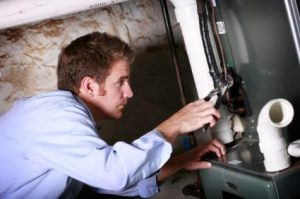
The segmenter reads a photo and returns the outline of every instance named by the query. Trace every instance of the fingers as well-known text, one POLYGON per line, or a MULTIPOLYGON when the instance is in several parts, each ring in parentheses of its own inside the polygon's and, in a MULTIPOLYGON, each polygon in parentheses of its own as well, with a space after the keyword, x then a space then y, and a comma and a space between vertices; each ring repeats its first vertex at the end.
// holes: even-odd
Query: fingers
POLYGON ((211 144, 214 145, 216 150, 220 152, 221 155, 217 157, 221 157, 220 156, 225 154, 226 152, 226 150, 224 144, 216 139, 215 139, 211 141, 211 144))
POLYGON ((188 170, 192 170, 204 168, 209 168, 211 167, 211 163, 210 162, 202 161, 201 160, 203 156, 204 155, 209 152, 213 152, 214 153, 219 157, 220 157, 225 154, 225 148, 223 144, 219 141, 215 139, 204 145, 200 145, 187 152, 183 154, 182 155, 183 161, 184 159, 185 164, 184 168, 188 170))
POLYGON ((211 102, 207 102, 203 100, 198 100, 191 103, 192 109, 191 111, 194 111, 198 115, 196 116, 200 118, 207 123, 210 123, 210 126, 213 126, 216 122, 221 116, 220 112, 216 109, 214 108, 214 104, 211 102))
POLYGON ((211 141, 210 141, 206 147, 205 148, 204 154, 205 153, 212 152, 216 154, 218 158, 219 157, 220 157, 226 153, 225 147, 224 144, 219 141, 215 139, 211 141))
POLYGON ((187 163, 186 164, 184 168, 187 170, 191 170, 204 169, 210 168, 212 165, 212 163, 205 161, 201 161, 199 159, 197 160, 190 161, 187 163))
POLYGON ((202 127, 206 124, 209 124, 211 127, 214 126, 221 115, 219 111, 218 110, 214 108, 214 104, 210 102, 207 102, 203 100, 198 100, 191 103, 186 106, 179 112, 178 113, 182 116, 181 119, 182 129, 181 133, 184 133, 196 130, 202 127))
POLYGON ((209 124, 211 127, 215 125, 216 121, 220 118, 220 112, 216 109, 214 107, 213 103, 202 100, 197 100, 187 105, 174 114, 169 118, 157 126, 156 129, 161 132, 166 139, 171 142, 175 140, 176 137, 180 134, 191 132, 196 130, 202 127, 206 124, 209 124))
POLYGON ((195 163, 194 168, 194 170, 197 169, 206 169, 211 168, 212 164, 209 162, 205 161, 202 161, 195 163))

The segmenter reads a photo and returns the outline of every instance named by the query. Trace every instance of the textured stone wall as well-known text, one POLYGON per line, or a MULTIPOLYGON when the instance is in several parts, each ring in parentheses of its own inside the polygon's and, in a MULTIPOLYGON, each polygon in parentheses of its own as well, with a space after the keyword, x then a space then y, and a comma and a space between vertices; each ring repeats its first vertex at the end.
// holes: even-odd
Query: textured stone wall
MULTIPOLYGON (((129 43, 139 51, 149 47, 159 45, 167 42, 165 31, 160 5, 158 0, 134 0, 106 7, 74 14, 54 19, 47 20, 39 23, 23 26, 18 28, 3 30, 0 33, 0 115, 6 111, 17 98, 26 96, 30 96, 43 91, 52 90, 56 88, 56 69, 57 57, 61 48, 72 40, 77 37, 93 31, 103 31, 117 35, 129 43)), ((171 16, 174 23, 174 16, 171 16)))

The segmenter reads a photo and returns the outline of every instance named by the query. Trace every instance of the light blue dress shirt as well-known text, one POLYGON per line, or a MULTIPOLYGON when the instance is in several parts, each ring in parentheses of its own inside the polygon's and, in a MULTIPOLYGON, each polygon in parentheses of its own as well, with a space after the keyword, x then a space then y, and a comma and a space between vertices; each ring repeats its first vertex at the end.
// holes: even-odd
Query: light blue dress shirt
MULTIPOLYGON (((129 196, 151 197, 158 192, 155 174, 169 158, 173 148, 158 131, 154 130, 147 133, 129 144, 122 142, 118 142, 110 146, 96 134, 96 126, 91 114, 86 105, 77 97, 70 92, 58 90, 19 100, 14 104, 10 110, 0 117, 0 198, 59 198, 68 187, 69 183, 68 179, 74 179, 95 188, 97 192, 129 196)), ((77 184, 76 189, 81 188, 80 184, 77 184)))

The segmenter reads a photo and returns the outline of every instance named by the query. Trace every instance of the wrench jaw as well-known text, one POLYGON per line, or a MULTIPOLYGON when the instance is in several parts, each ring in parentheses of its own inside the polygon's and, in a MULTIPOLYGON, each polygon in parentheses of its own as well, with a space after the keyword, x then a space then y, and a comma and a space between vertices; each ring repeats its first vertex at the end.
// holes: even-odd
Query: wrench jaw
MULTIPOLYGON (((222 103, 222 99, 226 92, 228 88, 230 88, 233 84, 234 82, 232 77, 228 75, 221 81, 220 81, 218 86, 209 92, 209 94, 205 97, 204 98, 205 101, 209 101, 214 97, 216 96, 217 98, 215 102, 214 108, 219 109, 222 103)), ((206 132, 208 130, 209 126, 209 124, 205 124, 203 128, 202 127, 202 132, 206 132)))
POLYGON ((220 93, 220 89, 218 87, 216 88, 215 88, 209 92, 209 94, 205 97, 204 98, 205 101, 210 101, 212 98, 220 93))
MULTIPOLYGON (((217 99, 215 105, 216 107, 216 103, 219 101, 220 97, 219 94, 220 96, 220 91, 221 91, 219 87, 217 87, 215 88, 209 92, 209 94, 205 97, 204 98, 205 101, 210 101, 213 97, 217 96, 217 99)), ((207 131, 209 127, 209 123, 208 123, 204 125, 201 130, 202 130, 203 133, 207 132, 207 131)))
POLYGON ((226 91, 231 87, 233 86, 234 82, 233 77, 229 75, 226 75, 223 80, 224 81, 220 82, 220 87, 222 95, 223 96, 224 96, 226 91))
POLYGON ((228 88, 230 88, 233 84, 234 83, 233 78, 229 75, 228 74, 225 78, 220 80, 218 85, 212 90, 209 93, 204 99, 205 101, 209 101, 215 96, 217 96, 217 98, 215 102, 215 108, 217 108, 218 109, 221 105, 222 99, 226 92, 228 88))

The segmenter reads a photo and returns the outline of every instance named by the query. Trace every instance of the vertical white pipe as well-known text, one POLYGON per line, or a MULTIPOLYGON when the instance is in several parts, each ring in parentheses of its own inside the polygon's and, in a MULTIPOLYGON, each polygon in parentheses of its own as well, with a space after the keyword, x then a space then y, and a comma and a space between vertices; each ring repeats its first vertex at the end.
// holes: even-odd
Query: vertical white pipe
POLYGON ((183 36, 186 49, 191 67, 196 87, 199 98, 203 98, 214 88, 212 79, 210 75, 206 57, 201 36, 199 20, 199 16, 198 16, 196 0, 171 0, 171 1, 175 7, 175 13, 177 20, 180 24, 181 29, 183 36))
POLYGON ((282 128, 287 126, 292 120, 294 115, 294 111, 293 107, 290 102, 284 99, 275 99, 268 102, 262 109, 259 115, 258 119, 258 123, 257 130, 259 138, 259 144, 260 150, 264 156, 264 163, 266 171, 273 172, 281 170, 286 168, 290 166, 290 157, 287 152, 287 144, 282 132, 282 128))

